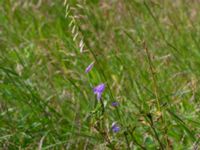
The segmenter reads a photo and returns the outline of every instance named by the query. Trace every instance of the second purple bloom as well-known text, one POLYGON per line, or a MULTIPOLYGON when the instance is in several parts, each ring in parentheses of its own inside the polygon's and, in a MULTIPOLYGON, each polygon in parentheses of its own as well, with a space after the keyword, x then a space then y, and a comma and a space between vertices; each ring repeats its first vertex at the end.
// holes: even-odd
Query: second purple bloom
POLYGON ((111 127, 112 131, 115 133, 119 132, 120 131, 120 127, 115 123, 113 123, 111 127))

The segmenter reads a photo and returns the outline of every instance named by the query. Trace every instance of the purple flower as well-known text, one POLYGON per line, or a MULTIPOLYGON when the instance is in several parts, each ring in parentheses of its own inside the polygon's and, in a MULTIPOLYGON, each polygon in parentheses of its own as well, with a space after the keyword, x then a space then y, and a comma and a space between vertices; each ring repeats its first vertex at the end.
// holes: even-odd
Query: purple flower
POLYGON ((115 107, 116 107, 120 104, 117 102, 112 102, 112 106, 115 107))
POLYGON ((93 68, 94 64, 94 62, 93 62, 85 69, 85 73, 87 73, 93 68))
POLYGON ((114 133, 116 133, 120 131, 120 127, 115 123, 113 123, 111 128, 114 133))
POLYGON ((103 83, 100 84, 93 89, 94 94, 98 95, 97 96, 97 100, 100 100, 101 98, 101 96, 105 88, 105 84, 103 83))

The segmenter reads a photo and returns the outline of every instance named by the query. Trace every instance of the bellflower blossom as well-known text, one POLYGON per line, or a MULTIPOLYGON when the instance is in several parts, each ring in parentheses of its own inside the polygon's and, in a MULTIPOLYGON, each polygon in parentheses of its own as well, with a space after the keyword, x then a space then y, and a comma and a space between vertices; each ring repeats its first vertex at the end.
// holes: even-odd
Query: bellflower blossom
POLYGON ((115 107, 116 107, 120 104, 117 102, 112 102, 112 106, 115 107))
POLYGON ((87 73, 93 68, 94 64, 94 62, 93 62, 85 69, 85 73, 87 73))
POLYGON ((105 84, 103 83, 100 84, 93 89, 94 94, 98 95, 97 96, 97 100, 100 100, 101 98, 101 96, 105 88, 105 84))
POLYGON ((111 127, 112 131, 115 133, 119 132, 120 131, 120 127, 115 123, 113 123, 111 127))

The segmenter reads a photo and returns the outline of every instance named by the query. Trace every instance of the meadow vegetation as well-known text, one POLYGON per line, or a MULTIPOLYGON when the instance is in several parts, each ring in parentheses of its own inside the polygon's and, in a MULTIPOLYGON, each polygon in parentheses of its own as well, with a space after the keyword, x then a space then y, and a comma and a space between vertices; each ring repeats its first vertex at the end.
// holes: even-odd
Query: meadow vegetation
POLYGON ((200 143, 200 88, 199 84, 200 66, 200 0, 65 0, 0 0, 0 149, 4 150, 25 149, 33 149, 46 150, 50 149, 89 150, 104 150, 108 149, 119 150, 153 150, 157 149, 164 150, 197 150, 200 143), (84 70, 89 66, 89 70, 84 70))

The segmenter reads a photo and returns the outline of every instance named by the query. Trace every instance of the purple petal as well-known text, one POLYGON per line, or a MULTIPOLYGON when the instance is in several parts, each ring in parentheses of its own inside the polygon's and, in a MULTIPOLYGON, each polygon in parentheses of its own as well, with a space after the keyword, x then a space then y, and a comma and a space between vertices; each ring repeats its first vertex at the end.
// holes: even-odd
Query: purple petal
POLYGON ((93 89, 93 90, 95 94, 99 92, 103 93, 101 92, 103 92, 105 88, 105 84, 103 83, 100 84, 93 89))
POLYGON ((116 107, 120 104, 117 102, 112 102, 112 106, 115 107, 116 107))
POLYGON ((101 98, 102 93, 97 93, 97 100, 100 100, 101 98))
POLYGON ((120 127, 115 123, 113 123, 111 128, 113 132, 117 133, 118 132, 120 131, 120 127))
POLYGON ((93 62, 85 69, 85 73, 87 73, 93 68, 94 64, 94 62, 93 62))
POLYGON ((115 132, 115 133, 120 131, 120 127, 116 126, 118 127, 113 128, 113 132, 115 132))
POLYGON ((105 84, 103 83, 100 84, 93 89, 94 94, 98 95, 97 96, 97 100, 100 100, 101 98, 101 96, 105 88, 105 84))

